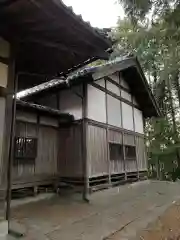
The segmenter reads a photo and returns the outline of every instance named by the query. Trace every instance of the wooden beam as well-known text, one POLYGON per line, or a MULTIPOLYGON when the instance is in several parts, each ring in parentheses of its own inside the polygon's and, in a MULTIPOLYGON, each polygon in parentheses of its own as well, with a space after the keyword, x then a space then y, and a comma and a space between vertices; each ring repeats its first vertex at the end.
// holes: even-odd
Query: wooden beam
POLYGON ((83 196, 83 200, 87 202, 89 202, 89 174, 88 165, 89 167, 87 160, 87 123, 86 119, 87 115, 87 84, 84 83, 83 85, 83 89, 82 106, 83 110, 82 115, 82 137, 81 135, 82 143, 81 145, 82 149, 82 155, 83 169, 84 183, 83 196))
POLYGON ((105 77, 105 79, 115 85, 121 89, 119 90, 122 90, 130 94, 133 94, 131 93, 133 92, 119 84, 115 81, 109 77, 107 77, 109 76, 105 77))
MULTIPOLYGON (((138 165, 137 152, 137 141, 136 136, 134 136, 135 148, 136 162, 137 174, 138 180, 139 178, 139 169, 138 165)), ((135 113, 134 109, 134 105, 132 108, 133 114, 133 128, 135 133, 135 127, 136 129, 135 122, 135 117, 134 113, 135 113)), ((132 100, 133 102, 133 99, 131 95, 132 100)))
POLYGON ((144 134, 139 133, 128 130, 121 128, 117 127, 104 123, 103 123, 90 119, 87 118, 86 120, 88 123, 94 125, 92 126, 97 126, 103 128, 107 128, 108 126, 109 130, 111 130, 116 131, 127 134, 137 136, 144 138, 145 138, 144 134))
MULTIPOLYGON (((108 169, 109 175, 108 173, 109 184, 111 184, 111 170, 110 166, 111 168, 110 159, 109 144, 109 134, 108 119, 108 97, 107 93, 105 93, 105 97, 106 113, 106 125, 107 123, 106 131, 106 135, 107 151, 107 157, 108 165, 108 169)), ((105 88, 107 91, 107 83, 105 80, 105 88)))
POLYGON ((4 99, 7 95, 7 89, 1 86, 0 87, 0 97, 4 97, 4 99))
POLYGON ((104 92, 117 99, 127 104, 128 104, 128 105, 133 107, 133 106, 138 109, 141 110, 138 106, 127 100, 119 96, 114 93, 113 93, 110 91, 97 84, 94 82, 92 82, 91 85, 104 92))
POLYGON ((0 62, 1 62, 7 65, 9 64, 9 59, 4 57, 0 56, 0 62))
POLYGON ((94 80, 98 80, 99 79, 110 75, 118 71, 121 71, 126 69, 131 68, 135 66, 135 63, 134 59, 130 58, 129 59, 123 60, 122 61, 118 63, 110 64, 106 66, 104 71, 101 70, 103 69, 99 69, 96 73, 93 74, 93 78, 94 80))

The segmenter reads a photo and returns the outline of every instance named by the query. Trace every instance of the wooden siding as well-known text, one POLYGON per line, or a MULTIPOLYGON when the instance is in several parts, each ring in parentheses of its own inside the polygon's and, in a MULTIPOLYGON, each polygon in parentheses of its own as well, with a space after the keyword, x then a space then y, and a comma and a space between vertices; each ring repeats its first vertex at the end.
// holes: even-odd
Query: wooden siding
MULTIPOLYGON (((110 160, 110 174, 119 174, 124 172, 125 171, 124 166, 124 160, 123 158, 121 159, 114 161, 116 160, 110 160)), ((122 133, 120 132, 115 131, 111 130, 109 130, 108 133, 109 138, 109 142, 118 144, 122 144, 122 133)))
POLYGON ((146 154, 145 139, 142 137, 136 137, 136 150, 138 163, 138 167, 139 171, 147 171, 147 158, 146 154))
POLYGON ((100 127, 89 125, 88 124, 87 149, 87 160, 89 167, 89 177, 95 177, 104 175, 108 175, 109 173, 108 161, 107 156, 107 144, 106 133, 106 129, 100 127))
POLYGON ((34 137, 38 139, 38 151, 37 156, 35 160, 21 159, 14 159, 13 169, 12 170, 12 175, 13 181, 20 180, 26 184, 27 179, 31 179, 32 181, 39 176, 39 181, 43 175, 43 177, 48 176, 53 176, 58 174, 57 162, 58 154, 58 134, 59 134, 58 130, 50 126, 40 126, 34 123, 30 123, 18 121, 16 121, 16 136, 27 137, 34 137))
POLYGON ((42 125, 51 126, 58 127, 59 126, 58 119, 47 117, 40 117, 40 124, 42 125))
POLYGON ((30 113, 26 112, 24 112, 17 110, 16 113, 16 119, 20 121, 35 123, 37 123, 37 114, 30 113))
POLYGON ((39 128, 38 139, 38 154, 37 154, 35 170, 35 174, 39 174, 53 175, 57 175, 58 171, 57 167, 58 151, 58 130, 55 129, 51 127, 40 126, 39 128))
POLYGON ((127 160, 126 158, 125 162, 126 170, 127 174, 129 172, 137 172, 138 171, 137 167, 137 163, 136 160, 127 160))
POLYGON ((82 160, 82 153, 81 144, 82 138, 81 140, 82 133, 81 129, 82 124, 74 124, 73 126, 65 128, 61 128, 59 131, 59 149, 60 149, 59 153, 58 162, 58 166, 60 177, 72 177, 70 178, 77 177, 83 177, 82 160))
MULTIPOLYGON (((24 178, 32 176, 35 174, 35 161, 22 159, 15 159, 13 165, 12 174, 12 178, 15 179, 20 178, 24 178)), ((17 122, 16 125, 16 136, 21 137, 37 137, 36 129, 36 125, 34 124, 29 123, 17 122)))
MULTIPOLYGON (((132 160, 126 159, 125 160, 125 164, 126 172, 134 172, 138 171, 137 166, 137 160, 135 159, 130 159, 132 160)), ((135 136, 132 134, 133 135, 129 134, 124 134, 124 145, 133 146, 135 146, 135 136)))
POLYGON ((125 132, 124 137, 124 145, 135 146, 135 136, 132 134, 126 134, 125 132))
POLYGON ((119 132, 113 130, 109 130, 109 142, 122 144, 122 134, 123 133, 119 132))

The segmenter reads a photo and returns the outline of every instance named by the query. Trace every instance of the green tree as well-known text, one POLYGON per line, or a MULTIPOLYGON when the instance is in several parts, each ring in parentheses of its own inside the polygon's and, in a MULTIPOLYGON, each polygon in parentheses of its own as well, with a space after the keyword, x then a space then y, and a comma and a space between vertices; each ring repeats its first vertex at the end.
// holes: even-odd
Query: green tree
POLYGON ((150 161, 156 161, 155 168, 161 170, 162 165, 168 166, 170 173, 177 166, 180 170, 180 165, 179 142, 180 144, 179 127, 180 87, 179 85, 180 51, 180 1, 157 0, 120 0, 124 7, 127 17, 123 20, 119 20, 118 26, 114 31, 112 35, 116 42, 114 46, 114 53, 111 58, 113 58, 119 55, 132 53, 137 55, 143 67, 152 90, 165 117, 162 119, 153 122, 149 121, 147 125, 153 136, 147 132, 147 141, 150 154, 150 161), (161 135, 160 133, 158 129, 161 129, 161 135))

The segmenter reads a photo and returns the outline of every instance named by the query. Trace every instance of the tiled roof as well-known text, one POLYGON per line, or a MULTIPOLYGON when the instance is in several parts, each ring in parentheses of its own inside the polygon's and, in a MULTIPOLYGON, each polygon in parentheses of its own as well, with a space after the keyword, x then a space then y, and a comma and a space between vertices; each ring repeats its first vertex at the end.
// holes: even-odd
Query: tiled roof
POLYGON ((51 115, 61 117, 59 118, 70 120, 74 120, 74 119, 73 115, 67 113, 63 113, 59 110, 37 104, 32 103, 23 101, 21 100, 17 100, 16 103, 18 108, 25 108, 33 110, 40 112, 42 112, 47 113, 51 115))
POLYGON ((132 57, 126 56, 123 56, 119 57, 114 60, 108 61, 105 63, 95 66, 90 66, 92 67, 86 66, 78 70, 73 72, 66 77, 68 78, 60 78, 54 79, 48 82, 44 83, 32 88, 26 90, 17 94, 17 97, 20 98, 26 97, 37 93, 48 89, 51 89, 58 86, 62 84, 66 84, 74 80, 80 78, 78 77, 83 77, 87 75, 95 73, 98 69, 99 72, 101 68, 112 65, 117 64, 125 60, 127 60, 132 57))

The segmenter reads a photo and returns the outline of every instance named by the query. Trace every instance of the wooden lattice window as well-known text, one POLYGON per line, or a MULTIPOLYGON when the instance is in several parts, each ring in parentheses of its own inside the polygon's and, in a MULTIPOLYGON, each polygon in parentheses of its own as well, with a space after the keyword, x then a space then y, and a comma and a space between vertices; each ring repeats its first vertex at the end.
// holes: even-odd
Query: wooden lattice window
POLYGON ((22 159, 35 159, 37 156, 37 138, 25 137, 16 137, 15 140, 15 158, 22 159))
POLYGON ((123 146, 120 144, 113 143, 109 143, 110 156, 110 160, 113 161, 118 161, 123 159, 123 146))
POLYGON ((136 158, 136 150, 135 146, 125 146, 125 155, 127 160, 135 160, 136 158))

